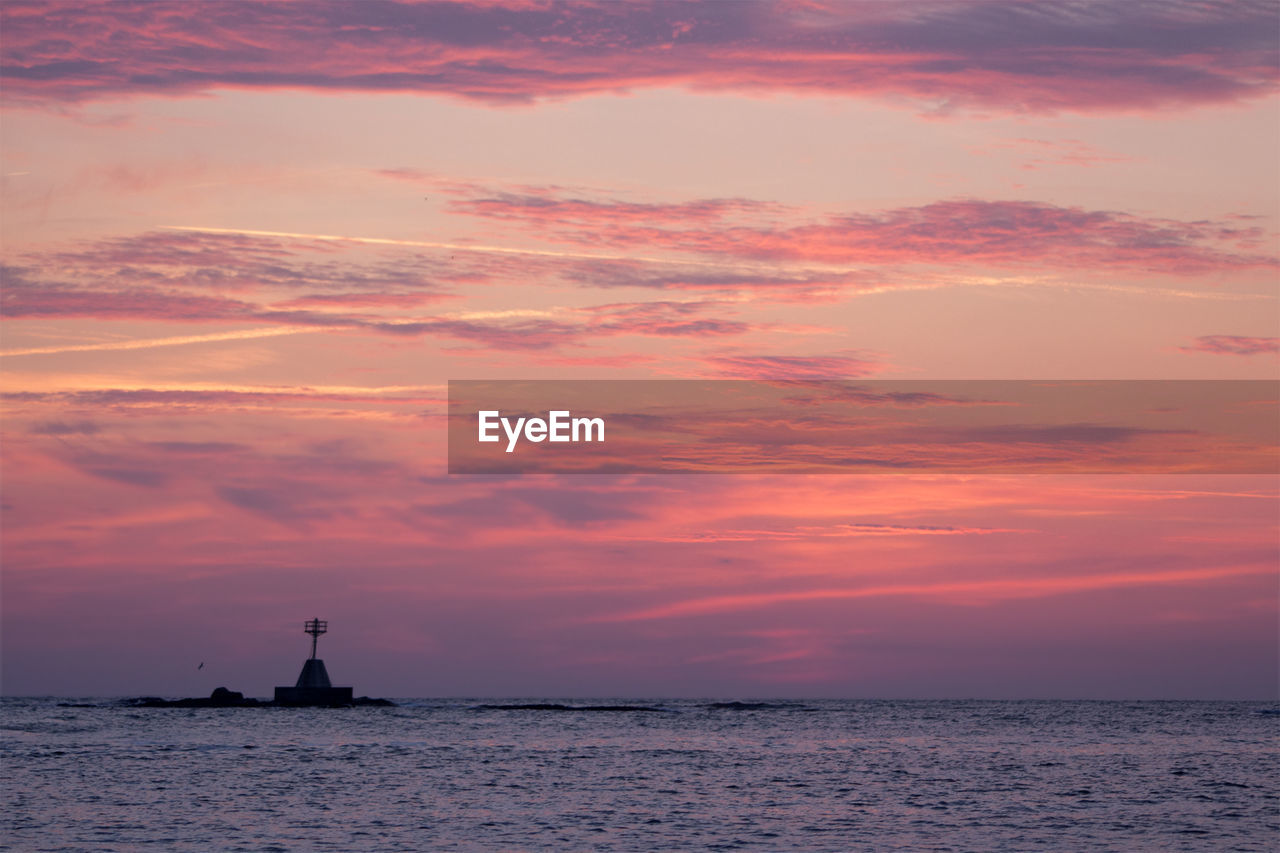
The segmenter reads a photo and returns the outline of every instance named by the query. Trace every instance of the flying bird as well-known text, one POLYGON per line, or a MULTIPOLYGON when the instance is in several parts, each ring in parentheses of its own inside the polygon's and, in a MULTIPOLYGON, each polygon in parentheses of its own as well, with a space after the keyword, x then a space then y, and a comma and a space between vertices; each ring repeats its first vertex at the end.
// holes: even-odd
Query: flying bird
POLYGON ((202 662, 198 665, 197 670, 202 670, 204 666, 204 662, 202 662))

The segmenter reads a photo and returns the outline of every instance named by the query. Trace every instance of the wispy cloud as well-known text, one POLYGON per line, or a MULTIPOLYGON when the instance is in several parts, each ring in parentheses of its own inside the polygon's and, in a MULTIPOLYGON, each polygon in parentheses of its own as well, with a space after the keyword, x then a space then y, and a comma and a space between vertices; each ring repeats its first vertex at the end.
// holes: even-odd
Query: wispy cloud
POLYGON ((615 253, 581 252, 490 245, 471 243, 409 240, 350 235, 341 235, 195 226, 161 225, 160 229, 189 233, 294 239, 385 246, 437 249, 450 251, 550 259, 630 261, 660 264, 681 264, 726 269, 741 269, 741 264, 733 264, 677 258, 615 253))
POLYGON ((196 335, 114 341, 95 343, 29 348, 0 351, 0 357, 56 354, 76 352, 117 351, 252 339, 317 332, 332 331, 339 327, 314 327, 281 326, 196 335))
POLYGON ((786 355, 724 355, 705 355, 701 360, 723 376, 745 379, 826 379, 868 376, 884 369, 885 364, 874 356, 841 354, 808 356, 786 355))
POLYGON ((994 155, 1004 158, 1017 158, 1021 160, 1019 167, 1024 170, 1033 171, 1053 166, 1090 167, 1102 164, 1127 162, 1133 158, 1103 150, 1078 139, 1044 139, 1024 137, 997 141, 971 150, 977 155, 994 155))

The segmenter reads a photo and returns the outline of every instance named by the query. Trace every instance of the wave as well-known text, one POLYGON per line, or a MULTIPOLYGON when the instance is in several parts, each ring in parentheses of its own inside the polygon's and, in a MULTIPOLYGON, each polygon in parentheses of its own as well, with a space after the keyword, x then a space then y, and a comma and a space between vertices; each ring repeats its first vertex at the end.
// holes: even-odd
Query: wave
POLYGON ((812 710, 807 706, 799 703, 775 702, 753 702, 731 701, 705 703, 701 707, 712 710, 812 710))
POLYGON ((557 703, 528 703, 526 704, 484 704, 472 706, 472 710, 574 711, 579 712, 648 712, 667 713, 667 709, 657 707, 641 705, 569 705, 557 703))

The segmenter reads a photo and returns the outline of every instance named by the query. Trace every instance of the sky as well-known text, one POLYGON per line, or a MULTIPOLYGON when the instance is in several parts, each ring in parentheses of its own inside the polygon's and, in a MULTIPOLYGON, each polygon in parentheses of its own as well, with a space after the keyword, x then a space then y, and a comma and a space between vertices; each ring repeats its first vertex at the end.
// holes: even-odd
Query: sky
POLYGON ((309 648, 304 619, 330 620, 319 650, 335 680, 362 695, 600 697, 1276 698, 1280 482, 1268 474, 448 475, 445 383, 462 379, 1277 379, 1280 342, 1279 6, 1273 2, 412 3, 6 3, 0 7, 0 532, 3 692, 8 695, 202 695, 221 685, 259 696, 292 681, 309 648))

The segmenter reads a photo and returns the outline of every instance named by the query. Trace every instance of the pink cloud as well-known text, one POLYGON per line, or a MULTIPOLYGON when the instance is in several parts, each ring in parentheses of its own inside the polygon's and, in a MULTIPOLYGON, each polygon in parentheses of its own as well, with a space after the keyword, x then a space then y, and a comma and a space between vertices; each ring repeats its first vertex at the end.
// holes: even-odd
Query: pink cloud
POLYGON ((306 289, 314 292, 387 291, 448 295, 445 285, 460 280, 474 280, 475 271, 446 263, 436 256, 403 250, 366 254, 350 246, 322 240, 272 238, 235 234, 158 230, 100 240, 73 250, 56 250, 28 255, 31 266, 57 266, 61 277, 87 276, 96 285, 105 281, 152 286, 186 287, 225 292, 249 292, 270 289, 306 289))
POLYGON ((645 203, 620 200, 595 200, 584 198, 557 196, 551 188, 525 188, 524 192, 501 192, 493 197, 472 198, 454 203, 453 208, 470 214, 496 219, 526 220, 532 215, 552 220, 617 224, 662 222, 667 223, 685 222, 690 223, 722 222, 736 215, 782 214, 790 211, 782 205, 746 199, 704 199, 681 203, 645 203))
POLYGON ((685 205, 643 205, 643 217, 630 202, 579 202, 569 199, 550 217, 543 214, 550 202, 545 195, 500 194, 453 203, 456 211, 517 223, 530 231, 567 243, 629 249, 646 246, 759 261, 784 261, 839 264, 983 264, 1015 268, 1106 266, 1179 274, 1280 266, 1275 256, 1260 253, 1264 234, 1258 227, 1223 222, 1158 219, 1105 210, 1089 210, 1031 201, 956 199, 871 213, 854 212, 800 224, 720 221, 721 209, 698 207, 702 215, 692 220, 685 205), (620 216, 611 212, 614 205, 624 209, 620 216))
POLYGON ((415 308, 447 297, 441 294, 421 293, 354 293, 350 294, 313 294, 273 304, 273 309, 294 309, 379 308, 415 308))
POLYGON ((826 379, 868 376, 882 370, 885 365, 875 358, 851 355, 800 356, 778 355, 708 355, 701 360, 724 376, 745 379, 826 379))
POLYGON ((1178 348, 1184 353, 1206 353, 1218 355, 1226 355, 1249 356, 1280 352, 1280 338, 1272 337, 1259 337, 1228 335, 1209 335, 1196 338, 1195 343, 1178 348))
POLYGON ((752 328, 749 324, 734 320, 705 316, 709 310, 726 310, 714 301, 700 302, 684 302, 655 301, 647 302, 610 304, 579 309, 590 318, 591 327, 599 332, 666 337, 707 337, 740 334, 752 328))
POLYGON ((341 329, 400 337, 434 336, 498 350, 548 351, 582 346, 591 339, 630 335, 675 338, 716 338, 747 333, 755 326, 733 317, 733 306, 712 300, 632 302, 528 312, 423 313, 419 308, 460 295, 442 284, 496 275, 499 282, 512 272, 484 257, 479 264, 492 267, 486 274, 464 261, 452 261, 399 248, 369 253, 339 245, 255 237, 155 232, 107 240, 77 250, 28 253, 20 266, 4 266, 3 311, 11 319, 53 317, 251 324, 341 329))
POLYGON ((913 100, 941 110, 957 106, 1035 112, 1150 109, 1230 102, 1274 92, 1277 81, 1274 8, 1240 1, 1206 5, 1110 2, 1052 7, 1030 2, 740 4, 736 3, 424 3, 334 4, 148 2, 71 5, 12 1, 3 6, 3 68, 8 98, 43 104, 146 94, 189 95, 222 88, 413 92, 503 102, 675 86, 696 90, 779 91, 913 100))
MULTIPOLYGON (((752 270, 748 269, 711 269, 674 263, 662 265, 628 261, 593 260, 541 265, 548 273, 582 286, 605 288, 631 287, 709 293, 752 294, 754 298, 776 301, 827 301, 838 298, 847 292, 881 287, 892 288, 895 283, 888 277, 869 270, 840 271, 797 269, 752 270)), ((566 238, 575 243, 580 236, 572 235, 566 238)))
MULTIPOLYGON (((208 388, 173 389, 157 388, 109 388, 97 390, 1 392, 0 399, 14 406, 52 404, 69 406, 75 410, 90 409, 101 411, 158 410, 168 409, 180 412, 211 411, 223 409, 278 408, 283 412, 283 403, 322 403, 343 404, 334 408, 350 409, 351 404, 375 404, 380 406, 437 405, 443 402, 441 397, 419 391, 399 391, 378 393, 376 389, 361 393, 347 391, 284 386, 267 390, 251 390, 208 388)), ((60 435, 62 430, 69 432, 96 431, 96 425, 88 421, 66 423, 55 420, 36 434, 60 435)))
POLYGON ((94 289, 77 287, 33 278, 25 270, 9 267, 3 269, 6 284, 0 300, 6 317, 13 318, 61 316, 65 317, 88 316, 102 319, 127 318, 192 321, 245 321, 255 319, 256 309, 251 303, 220 297, 165 291, 147 287, 136 287, 125 290, 94 289))
POLYGON ((1264 570, 1255 559, 1238 566, 1185 570, 1117 573, 1089 576, 1043 577, 1016 579, 1002 579, 955 583, 935 582, 923 585, 905 584, 847 589, 827 588, 712 597, 682 601, 649 609, 601 616, 602 621, 650 620, 703 615, 721 612, 784 605, 791 602, 810 601, 832 602, 856 598, 895 597, 937 597, 972 596, 971 601, 980 602, 1011 598, 1050 596, 1093 590, 1103 590, 1121 586, 1203 582, 1231 576, 1264 574, 1264 570))

